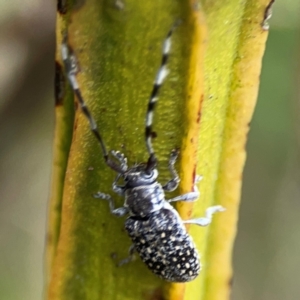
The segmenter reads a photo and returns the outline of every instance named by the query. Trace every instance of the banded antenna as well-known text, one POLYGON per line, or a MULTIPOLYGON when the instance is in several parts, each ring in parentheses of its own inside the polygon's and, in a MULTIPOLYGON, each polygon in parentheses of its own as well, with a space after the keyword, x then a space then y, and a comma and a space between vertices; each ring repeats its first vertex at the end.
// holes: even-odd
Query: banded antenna
POLYGON ((149 99, 147 111, 146 116, 145 137, 146 145, 149 155, 150 155, 146 166, 145 172, 148 174, 155 168, 157 164, 157 159, 153 148, 152 141, 153 130, 152 132, 153 116, 155 107, 157 102, 160 89, 165 79, 168 74, 167 64, 171 47, 171 37, 173 32, 181 22, 180 20, 177 20, 169 31, 163 44, 163 47, 161 64, 156 76, 151 94, 149 99))
POLYGON ((110 168, 117 172, 122 174, 125 170, 121 166, 117 165, 114 161, 110 159, 104 142, 98 128, 97 124, 94 119, 87 106, 82 96, 78 83, 76 79, 76 73, 78 72, 78 68, 76 58, 69 46, 68 41, 67 34, 65 34, 63 38, 61 49, 62 60, 63 60, 67 75, 69 81, 73 91, 76 96, 82 110, 84 114, 89 122, 91 130, 94 134, 99 143, 102 150, 103 156, 106 163, 110 168))

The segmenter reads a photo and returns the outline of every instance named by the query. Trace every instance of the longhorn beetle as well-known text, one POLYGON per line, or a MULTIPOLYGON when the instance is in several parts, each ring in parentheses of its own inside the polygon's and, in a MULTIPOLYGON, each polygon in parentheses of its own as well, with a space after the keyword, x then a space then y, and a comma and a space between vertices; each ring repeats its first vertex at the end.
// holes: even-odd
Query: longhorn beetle
POLYGON ((90 124, 91 129, 100 144, 105 162, 112 169, 118 173, 112 185, 113 192, 125 197, 124 206, 116 209, 114 201, 110 195, 99 192, 94 196, 108 201, 110 210, 113 215, 120 216, 129 215, 125 222, 125 227, 133 243, 129 250, 130 256, 122 261, 120 265, 131 261, 135 250, 150 270, 163 279, 173 282, 185 282, 193 280, 199 274, 201 266, 198 252, 191 237, 186 231, 185 224, 196 224, 202 226, 206 226, 211 223, 213 213, 225 210, 221 205, 209 207, 206 211, 205 217, 183 221, 176 210, 171 206, 169 202, 182 201, 195 201, 199 196, 198 188, 194 185, 194 191, 169 200, 165 200, 165 192, 174 191, 178 186, 180 179, 174 167, 179 151, 175 150, 171 151, 169 162, 169 169, 172 177, 164 186, 158 182, 157 159, 152 144, 152 128, 153 114, 160 88, 168 73, 166 66, 171 46, 171 36, 177 24, 176 22, 168 33, 164 42, 162 59, 149 100, 146 115, 145 139, 149 157, 147 163, 140 163, 128 168, 126 156, 118 151, 111 151, 109 155, 95 121, 83 99, 76 77, 78 70, 76 58, 67 43, 67 33, 64 37, 61 50, 62 56, 69 82, 75 94, 83 112, 90 124), (124 180, 124 185, 118 185, 119 178, 124 180))

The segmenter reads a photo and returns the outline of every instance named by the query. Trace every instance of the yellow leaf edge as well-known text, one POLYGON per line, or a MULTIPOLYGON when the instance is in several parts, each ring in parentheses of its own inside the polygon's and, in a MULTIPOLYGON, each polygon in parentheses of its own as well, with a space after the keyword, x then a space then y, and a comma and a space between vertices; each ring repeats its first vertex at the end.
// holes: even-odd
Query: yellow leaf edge
POLYGON ((236 56, 233 62, 230 89, 228 95, 228 104, 225 123, 219 169, 219 173, 215 189, 215 202, 221 204, 226 208, 226 212, 219 215, 212 224, 209 230, 209 239, 206 251, 206 258, 209 263, 209 268, 207 268, 203 294, 201 299, 210 300, 219 300, 230 299, 231 288, 233 279, 232 258, 234 242, 237 230, 238 216, 241 193, 243 170, 246 158, 246 144, 249 127, 256 103, 259 86, 259 79, 261 70, 262 60, 268 35, 268 31, 264 27, 268 12, 273 1, 267 0, 254 1, 246 1, 242 18, 236 56))
MULTIPOLYGON (((57 32, 57 46, 55 57, 55 125, 53 147, 53 161, 51 179, 51 185, 48 208, 48 214, 45 253, 45 278, 48 283, 50 276, 59 238, 61 223, 62 202, 64 186, 64 182, 67 168, 69 152, 71 147, 74 119, 74 106, 73 93, 68 86, 61 61, 60 60, 60 48, 59 46, 62 39, 60 32, 57 32)), ((57 23, 57 28, 63 28, 64 21, 58 14, 57 23)))
MULTIPOLYGON (((201 116, 201 110, 204 97, 204 54, 206 49, 207 37, 207 27, 204 15, 199 2, 194 1, 190 1, 190 5, 191 9, 190 14, 190 21, 193 25, 193 29, 191 45, 191 51, 188 75, 189 73, 189 78, 187 86, 187 94, 189 98, 186 102, 186 127, 188 129, 182 141, 182 149, 180 166, 181 174, 180 193, 183 194, 193 190, 194 181, 197 174, 198 148, 198 139, 201 116)), ((172 283, 170 284, 166 284, 165 295, 165 299, 176 300, 183 299, 185 294, 186 284, 180 283, 172 283)), ((194 203, 182 203, 176 205, 181 217, 184 219, 190 219, 193 212, 194 203)))

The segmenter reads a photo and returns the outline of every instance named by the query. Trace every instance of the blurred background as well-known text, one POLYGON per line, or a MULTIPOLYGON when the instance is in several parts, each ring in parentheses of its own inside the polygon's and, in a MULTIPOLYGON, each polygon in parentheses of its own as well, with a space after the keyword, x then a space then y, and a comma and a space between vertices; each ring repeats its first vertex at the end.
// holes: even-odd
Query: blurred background
MULTIPOLYGON (((54 80, 55 16, 56 10, 55 1, 31 0, 0 0, 0 182, 0 298, 4 300, 42 300, 43 286, 43 259, 48 197, 51 171, 52 146, 54 123, 54 80)), ((300 0, 286 0, 275 3, 266 53, 264 59, 258 103, 251 126, 248 144, 248 157, 244 175, 243 194, 241 204, 239 225, 233 260, 235 270, 234 275, 232 300, 300 300, 300 283, 298 271, 300 264, 300 150, 300 42, 300 0)))

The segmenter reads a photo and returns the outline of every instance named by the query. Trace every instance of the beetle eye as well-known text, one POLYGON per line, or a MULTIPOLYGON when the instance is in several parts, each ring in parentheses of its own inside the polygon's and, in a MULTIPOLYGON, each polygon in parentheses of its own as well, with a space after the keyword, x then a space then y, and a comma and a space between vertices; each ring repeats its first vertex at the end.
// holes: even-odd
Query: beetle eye
POLYGON ((149 174, 148 174, 144 172, 140 174, 142 175, 142 177, 146 179, 148 179, 152 177, 153 176, 153 172, 152 172, 149 174))

